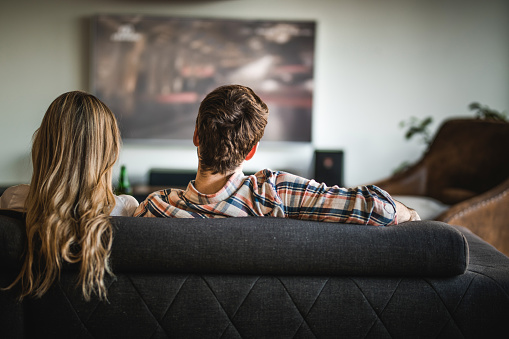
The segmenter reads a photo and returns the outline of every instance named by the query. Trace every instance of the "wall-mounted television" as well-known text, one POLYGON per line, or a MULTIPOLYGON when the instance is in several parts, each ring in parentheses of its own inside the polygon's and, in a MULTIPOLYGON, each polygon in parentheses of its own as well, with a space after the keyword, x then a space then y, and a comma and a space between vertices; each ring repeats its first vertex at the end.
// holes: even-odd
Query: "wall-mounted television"
POLYGON ((91 91, 108 105, 117 116, 123 140, 191 140, 199 104, 206 94, 218 86, 228 84, 241 84, 251 87, 268 105, 270 112, 269 121, 263 141, 310 142, 313 99, 313 73, 315 42, 315 22, 309 21, 242 20, 165 17, 134 15, 99 15, 92 18, 91 49, 91 91))

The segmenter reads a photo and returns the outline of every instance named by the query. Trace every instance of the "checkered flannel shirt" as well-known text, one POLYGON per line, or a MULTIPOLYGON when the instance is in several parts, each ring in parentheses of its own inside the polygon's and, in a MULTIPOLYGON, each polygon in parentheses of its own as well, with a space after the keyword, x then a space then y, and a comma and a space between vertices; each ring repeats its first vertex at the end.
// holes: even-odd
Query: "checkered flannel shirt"
POLYGON ((145 217, 205 218, 254 216, 267 216, 330 222, 374 225, 381 226, 397 224, 396 208, 394 202, 388 193, 373 185, 350 188, 341 188, 337 186, 329 186, 288 173, 265 169, 247 177, 241 172, 234 173, 223 188, 215 194, 201 194, 194 186, 194 181, 190 182, 185 190, 177 189, 166 189, 152 193, 135 211, 134 216, 145 217))

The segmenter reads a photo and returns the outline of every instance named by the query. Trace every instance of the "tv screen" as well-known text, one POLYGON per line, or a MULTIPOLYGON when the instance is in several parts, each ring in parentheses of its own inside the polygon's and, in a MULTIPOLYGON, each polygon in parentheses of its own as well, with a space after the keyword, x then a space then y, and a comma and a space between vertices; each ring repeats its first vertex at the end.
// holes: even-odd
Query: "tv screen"
POLYGON ((199 105, 207 93, 219 86, 227 84, 239 84, 251 87, 267 104, 270 114, 263 141, 311 142, 311 133, 315 31, 315 22, 305 21, 233 20, 193 18, 159 17, 136 15, 97 15, 92 21, 92 47, 91 84, 92 92, 107 104, 117 116, 123 139, 132 140, 191 140, 199 105))

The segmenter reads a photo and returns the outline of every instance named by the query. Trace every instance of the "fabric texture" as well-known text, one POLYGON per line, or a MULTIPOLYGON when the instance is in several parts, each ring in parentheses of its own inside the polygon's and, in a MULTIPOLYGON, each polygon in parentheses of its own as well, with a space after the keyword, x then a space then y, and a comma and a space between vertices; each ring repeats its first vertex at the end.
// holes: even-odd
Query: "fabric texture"
POLYGON ((205 222, 201 219, 173 219, 151 218, 141 224, 131 218, 112 218, 116 230, 112 253, 112 265, 114 269, 152 272, 171 271, 169 272, 244 274, 357 275, 410 276, 451 276, 462 274, 468 266, 468 245, 460 232, 442 223, 435 222, 405 223, 397 227, 382 227, 335 224, 311 221, 301 221, 295 224, 295 220, 270 217, 247 217, 243 218, 223 218, 205 222))
MULTIPOLYGON (((257 217, 210 219, 181 219, 147 218, 113 217, 114 235, 111 259, 112 270, 157 273, 173 272, 190 273, 313 275, 408 276, 449 277, 464 273, 468 266, 468 245, 461 233, 446 224, 434 221, 405 223, 397 227, 379 227, 336 224, 269 217, 265 218, 257 217)), ((2 254, 0 265, 7 263, 13 264, 22 254, 24 228, 15 223, 4 221, 3 240, 6 251, 2 254)))
MULTIPOLYGON (((18 185, 7 188, 0 198, 0 209, 9 209, 19 211, 26 211, 24 206, 29 190, 30 185, 25 184, 18 185)), ((110 215, 113 216, 132 216, 139 204, 137 200, 133 197, 128 195, 122 195, 116 196, 115 194, 115 206, 110 215)))
MULTIPOLYGON (((72 267, 64 267, 60 280, 40 299, 25 299, 22 304, 16 301, 17 290, 0 291, 0 337, 12 338, 35 337, 68 338, 334 338, 496 338, 507 333, 509 314, 509 258, 465 229, 438 222, 419 221, 386 228, 366 226, 339 225, 278 218, 178 219, 162 219, 113 217, 115 231, 112 261, 115 278, 107 277, 108 301, 84 301, 80 289, 76 287, 77 271, 72 267), (385 242, 403 257, 400 246, 407 247, 410 253, 420 240, 429 247, 427 256, 447 256, 451 253, 439 253, 441 233, 446 238, 457 235, 467 240, 470 262, 465 273, 448 277, 369 275, 299 274, 272 274, 273 268, 258 267, 258 274, 231 273, 225 274, 214 271, 226 256, 218 257, 218 253, 200 259, 213 266, 204 274, 195 268, 175 267, 173 263, 182 260, 177 251, 174 258, 170 257, 171 250, 184 238, 178 237, 171 242, 177 228, 183 233, 188 228, 197 242, 195 246, 186 243, 188 256, 193 256, 207 246, 205 239, 213 243, 230 231, 235 233, 223 242, 234 241, 233 248, 245 242, 254 256, 272 247, 272 255, 284 256, 288 246, 296 248, 290 254, 295 256, 299 247, 303 246, 302 257, 309 257, 311 248, 318 252, 324 247, 331 251, 330 242, 338 241, 337 250, 341 252, 345 242, 358 242, 358 251, 348 254, 353 266, 359 265, 356 257, 370 251, 371 259, 376 258, 377 245, 369 243, 376 237, 367 236, 371 231, 376 232, 381 243, 385 242), (147 258, 139 258, 130 268, 128 264, 137 255, 152 255, 149 248, 154 247, 158 253, 165 246, 169 249, 144 267, 140 264, 147 258), (342 240, 334 234, 343 227, 351 238, 342 240), (158 259, 162 268, 155 270, 153 266, 158 259), (267 245, 271 234, 277 238, 267 245), (292 234, 303 232, 304 227, 310 230, 301 235, 292 234), (313 223, 324 227, 313 228, 313 223), (406 235, 393 243, 401 234, 406 235), (183 228, 173 227, 181 223, 183 228)), ((0 284, 4 286, 11 282, 18 269, 4 264, 6 260, 18 258, 23 250, 24 222, 12 211, 7 211, 7 216, 0 216, 0 284)), ((386 265, 384 253, 380 253, 371 266, 386 265)), ((338 259, 330 254, 329 260, 324 256, 314 259, 325 261, 338 259)), ((227 260, 233 260, 237 253, 232 252, 227 260)))
POLYGON ((133 216, 134 213, 139 204, 137 200, 133 196, 127 195, 115 195, 115 200, 116 204, 110 215, 113 216, 126 216, 128 217, 133 216))
POLYGON ((295 219, 382 226, 397 224, 395 204, 387 193, 375 186, 361 186, 354 188, 341 188, 337 186, 329 187, 322 183, 300 177, 289 173, 265 169, 247 177, 241 172, 234 173, 225 186, 215 194, 202 194, 194 186, 194 181, 190 182, 186 190, 176 189, 167 189, 152 193, 145 201, 140 204, 134 215, 144 217, 207 218, 258 216, 264 216, 283 217, 295 219))

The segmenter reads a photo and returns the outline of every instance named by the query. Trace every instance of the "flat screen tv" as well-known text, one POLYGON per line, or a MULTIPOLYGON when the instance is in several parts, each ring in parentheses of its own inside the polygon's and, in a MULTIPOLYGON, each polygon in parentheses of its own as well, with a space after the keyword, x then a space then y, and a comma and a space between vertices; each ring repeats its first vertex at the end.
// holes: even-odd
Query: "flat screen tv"
POLYGON ((310 142, 313 99, 313 75, 315 36, 315 22, 307 21, 236 20, 165 17, 134 15, 98 15, 92 19, 91 48, 91 91, 110 107, 117 117, 124 140, 191 140, 199 104, 206 94, 218 86, 228 84, 241 84, 251 87, 267 104, 270 112, 269 121, 263 140, 268 141, 299 142, 310 142))

